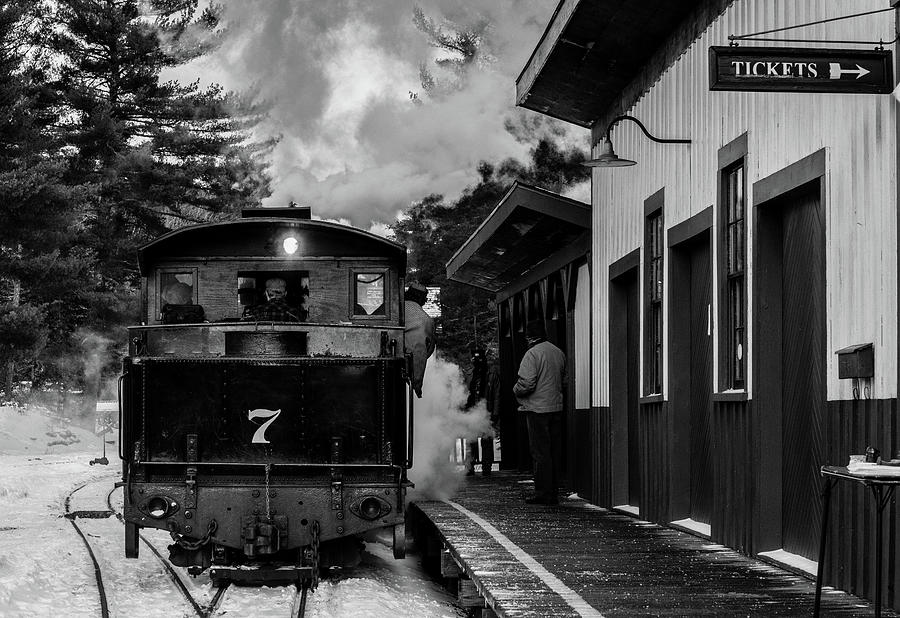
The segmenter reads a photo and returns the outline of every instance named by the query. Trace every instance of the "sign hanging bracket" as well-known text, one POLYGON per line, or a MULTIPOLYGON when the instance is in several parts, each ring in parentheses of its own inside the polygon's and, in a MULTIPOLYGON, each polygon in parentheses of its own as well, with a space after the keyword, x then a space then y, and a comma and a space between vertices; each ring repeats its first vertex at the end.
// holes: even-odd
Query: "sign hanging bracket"
POLYGON ((728 35, 729 46, 734 47, 738 46, 740 41, 786 42, 797 43, 826 43, 849 44, 874 45, 876 50, 882 51, 885 44, 892 45, 900 39, 900 32, 895 31, 895 39, 885 43, 882 38, 877 41, 860 41, 817 39, 769 38, 761 36, 764 35, 837 21, 856 18, 889 11, 894 11, 900 8, 900 4, 891 7, 826 19, 741 35, 728 35))

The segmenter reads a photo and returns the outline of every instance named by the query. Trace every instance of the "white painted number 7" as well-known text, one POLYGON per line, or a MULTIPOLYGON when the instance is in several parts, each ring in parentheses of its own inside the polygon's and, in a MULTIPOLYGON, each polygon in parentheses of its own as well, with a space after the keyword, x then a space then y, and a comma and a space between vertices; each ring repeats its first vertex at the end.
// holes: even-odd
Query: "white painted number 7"
POLYGON ((269 420, 263 423, 254 434, 252 439, 252 443, 262 443, 267 444, 271 442, 265 438, 265 433, 268 427, 277 419, 281 412, 281 409, 276 410, 260 409, 248 410, 248 419, 251 420, 258 418, 269 418, 269 420))

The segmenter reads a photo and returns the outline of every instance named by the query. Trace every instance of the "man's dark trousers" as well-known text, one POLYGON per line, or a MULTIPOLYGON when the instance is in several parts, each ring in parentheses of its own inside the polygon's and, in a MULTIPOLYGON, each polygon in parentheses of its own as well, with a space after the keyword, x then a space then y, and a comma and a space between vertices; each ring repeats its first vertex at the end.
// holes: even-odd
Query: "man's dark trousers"
POLYGON ((559 480, 558 467, 561 460, 561 440, 563 412, 538 413, 528 410, 526 419, 528 431, 530 452, 533 460, 535 487, 535 497, 552 501, 558 500, 558 486, 559 480))

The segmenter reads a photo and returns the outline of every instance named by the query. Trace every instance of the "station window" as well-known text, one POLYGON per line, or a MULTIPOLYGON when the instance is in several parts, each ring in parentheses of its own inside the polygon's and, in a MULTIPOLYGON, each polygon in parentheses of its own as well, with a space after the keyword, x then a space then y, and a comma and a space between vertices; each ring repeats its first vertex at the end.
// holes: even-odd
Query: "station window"
POLYGON ((726 377, 726 387, 733 389, 745 389, 746 355, 746 287, 745 266, 746 262, 745 199, 745 168, 742 160, 722 171, 722 222, 724 263, 725 309, 722 346, 726 377))
POLYGON ((386 317, 387 313, 386 305, 387 279, 387 270, 378 272, 355 272, 354 277, 353 317, 386 317))
POLYGON ((548 282, 548 318, 555 321, 565 317, 565 300, 561 276, 558 272, 551 275, 548 282))
POLYGON ((520 293, 515 295, 513 299, 513 322, 515 325, 515 329, 517 333, 525 333, 525 325, 526 317, 523 296, 524 292, 520 293))
POLYGON ((646 220, 645 255, 647 293, 646 298, 646 356, 645 375, 646 391, 647 395, 662 393, 663 358, 663 306, 664 268, 663 218, 661 209, 649 215, 646 220))

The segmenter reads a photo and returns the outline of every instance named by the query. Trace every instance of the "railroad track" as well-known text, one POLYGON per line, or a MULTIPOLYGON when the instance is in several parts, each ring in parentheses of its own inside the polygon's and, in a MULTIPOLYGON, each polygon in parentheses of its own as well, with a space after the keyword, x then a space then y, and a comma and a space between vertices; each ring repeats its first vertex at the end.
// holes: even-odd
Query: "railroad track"
MULTIPOLYGON (((189 585, 156 545, 154 540, 141 533, 140 538, 181 598, 191 608, 185 615, 194 615, 200 618, 212 618, 218 615, 235 615, 229 606, 241 607, 241 596, 251 593, 228 585, 216 587, 214 593, 212 584, 192 586, 196 589, 191 592, 189 585)), ((124 523, 121 511, 113 506, 113 494, 120 488, 114 487, 106 494, 106 510, 73 510, 72 503, 76 493, 93 484, 110 481, 105 479, 82 484, 74 488, 66 497, 64 517, 69 520, 84 545, 93 565, 100 604, 100 618, 108 618, 112 615, 110 609, 111 604, 106 583, 119 574, 106 572, 103 568, 103 552, 88 537, 102 538, 102 534, 93 534, 79 525, 78 520, 94 521, 115 518, 124 523)), ((305 615, 309 588, 305 585, 297 585, 290 601, 289 615, 293 618, 300 618, 305 615)), ((120 544, 117 540, 113 545, 120 552, 113 562, 121 569, 135 568, 133 561, 127 561, 122 554, 120 544)), ((266 612, 267 615, 285 615, 277 609, 284 604, 280 594, 273 595, 276 606, 273 613, 266 612)), ((153 606, 156 614, 176 615, 171 611, 166 611, 157 604, 153 606)), ((257 593, 252 601, 255 607, 260 601, 257 593)), ((250 591, 259 590, 251 587, 250 591)))

